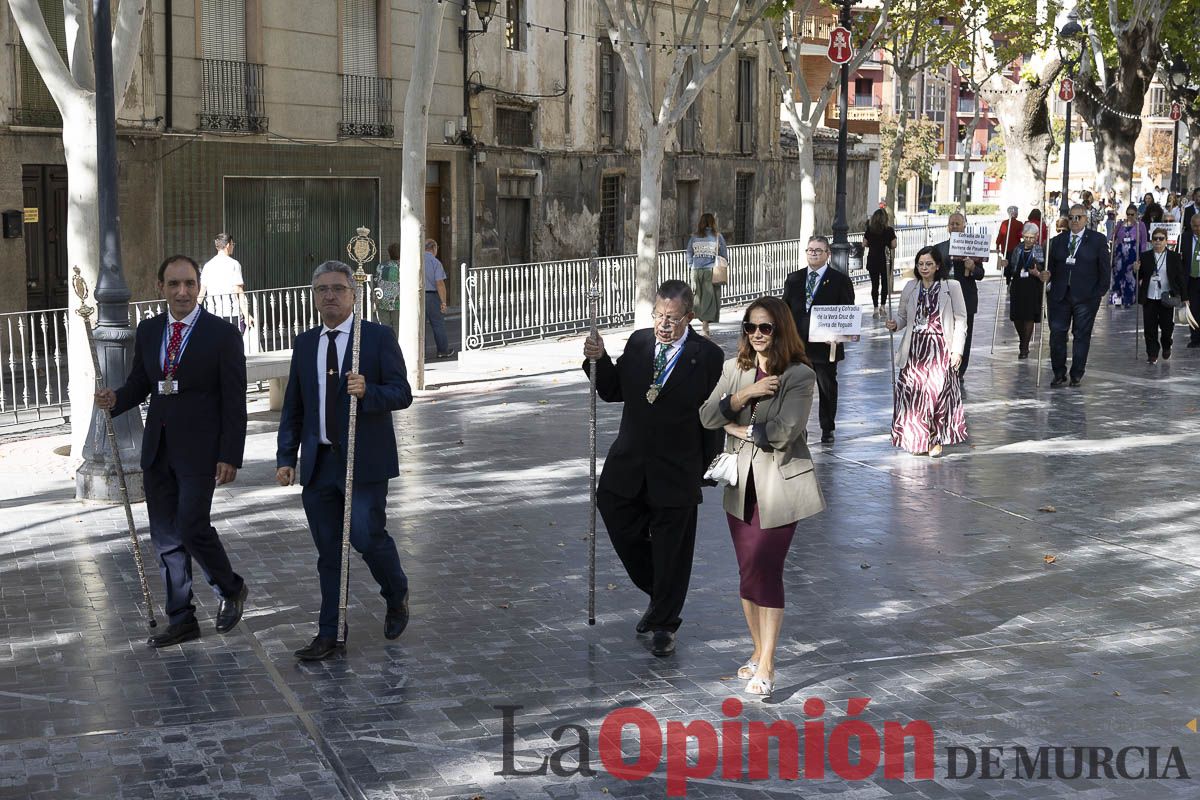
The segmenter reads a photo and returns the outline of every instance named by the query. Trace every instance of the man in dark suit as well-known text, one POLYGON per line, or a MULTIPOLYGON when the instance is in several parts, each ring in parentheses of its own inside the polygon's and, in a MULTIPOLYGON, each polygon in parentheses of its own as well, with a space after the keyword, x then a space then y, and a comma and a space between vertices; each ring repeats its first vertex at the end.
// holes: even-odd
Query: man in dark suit
POLYGON ((585 340, 584 357, 596 359, 596 393, 607 402, 624 403, 620 430, 610 449, 599 480, 597 505, 614 547, 633 583, 650 597, 649 606, 637 626, 638 634, 652 632, 652 653, 661 657, 672 653, 689 584, 702 482, 706 469, 723 447, 724 431, 707 431, 700 425, 699 410, 720 379, 724 355, 719 347, 689 327, 694 316, 692 290, 683 281, 669 280, 658 289, 653 315, 654 328, 635 331, 628 340, 623 353, 614 364, 598 334, 585 340))
POLYGON ((790 273, 786 278, 782 299, 789 307, 815 372, 819 398, 819 419, 822 432, 822 443, 833 444, 838 397, 837 363, 845 358, 843 343, 810 342, 809 335, 811 308, 815 305, 855 305, 855 291, 850 278, 830 265, 830 248, 828 239, 822 236, 814 236, 808 241, 806 250, 807 268, 790 273))
POLYGON ((1200 208, 1200 188, 1195 188, 1192 193, 1190 202, 1184 208, 1182 223, 1183 230, 1187 231, 1190 227, 1191 220, 1200 208))
MULTIPOLYGON (((1200 214, 1194 214, 1183 231, 1178 246, 1178 251, 1187 280, 1187 288, 1189 304, 1196 313, 1200 313, 1200 214)), ((1200 347, 1200 330, 1192 330, 1187 347, 1191 348, 1200 347)))
MULTIPOLYGON (((950 278, 959 281, 967 311, 966 339, 962 356, 957 372, 961 383, 964 379, 969 360, 973 334, 973 323, 979 304, 977 283, 984 278, 984 267, 971 258, 950 257, 950 238, 934 245, 942 257, 943 271, 941 278, 950 278)), ((950 234, 964 232, 967 224, 966 216, 959 212, 954 212, 948 218, 947 229, 950 234)))
POLYGON ((384 636, 396 640, 408 624, 408 583, 394 542, 385 528, 388 480, 400 474, 391 412, 411 406, 412 395, 402 354, 389 327, 362 320, 359 372, 350 372, 355 296, 353 270, 341 261, 328 261, 315 268, 312 293, 323 324, 296 337, 278 435, 277 482, 284 487, 295 483, 298 450, 303 504, 317 552, 321 601, 317 637, 294 654, 301 660, 322 660, 340 651, 338 629, 350 396, 358 397, 350 542, 364 559, 386 602, 384 636))
POLYGON ((233 481, 242 462, 247 425, 245 360, 240 332, 229 323, 204 311, 197 303, 201 270, 193 259, 182 255, 168 257, 158 268, 158 286, 169 311, 139 323, 136 334, 134 357, 125 385, 116 390, 106 389, 96 392, 96 404, 117 416, 137 407, 149 396, 150 402, 142 444, 141 463, 152 542, 156 549, 166 592, 167 628, 147 640, 150 647, 164 647, 197 639, 201 635, 193 604, 191 563, 194 558, 220 598, 215 628, 221 634, 229 631, 240 621, 247 592, 245 582, 234 570, 209 517, 215 487, 233 481))
POLYGON ((1068 330, 1072 331, 1074 337, 1070 376, 1070 386, 1078 387, 1084 375, 1093 325, 1101 300, 1109 289, 1111 278, 1110 253, 1105 235, 1088 229, 1088 211, 1082 204, 1075 204, 1068 213, 1068 230, 1054 237, 1048 249, 1047 268, 1043 280, 1050 280, 1048 311, 1052 368, 1055 376, 1051 386, 1059 387, 1067 383, 1067 346, 1068 330))

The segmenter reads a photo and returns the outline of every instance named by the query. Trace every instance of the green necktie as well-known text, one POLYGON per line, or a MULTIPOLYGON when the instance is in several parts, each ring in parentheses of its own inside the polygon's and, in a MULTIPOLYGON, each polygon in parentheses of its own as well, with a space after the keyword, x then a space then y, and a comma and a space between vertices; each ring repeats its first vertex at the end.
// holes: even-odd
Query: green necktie
POLYGON ((667 363, 667 354, 670 348, 669 344, 658 343, 658 352, 655 358, 654 365, 653 379, 652 383, 657 384, 661 384, 661 377, 667 363))
POLYGON ((813 303, 816 288, 819 276, 819 273, 810 269, 806 283, 806 310, 810 310, 813 303))
POLYGON ((1069 256, 1073 257, 1077 248, 1078 242, 1078 236, 1074 233, 1071 237, 1069 247, 1069 256))

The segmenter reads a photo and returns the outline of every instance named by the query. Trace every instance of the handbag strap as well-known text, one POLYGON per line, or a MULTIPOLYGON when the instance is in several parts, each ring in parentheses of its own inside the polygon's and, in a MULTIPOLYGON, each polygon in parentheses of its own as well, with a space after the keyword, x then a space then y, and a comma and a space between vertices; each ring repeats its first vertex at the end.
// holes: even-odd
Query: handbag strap
MULTIPOLYGON (((733 451, 733 455, 740 455, 740 453, 748 441, 739 438, 739 443, 737 449, 733 451)), ((757 402, 756 402, 752 411, 748 425, 753 425, 755 420, 758 408, 757 402)), ((729 436, 727 433, 727 439, 729 436)))

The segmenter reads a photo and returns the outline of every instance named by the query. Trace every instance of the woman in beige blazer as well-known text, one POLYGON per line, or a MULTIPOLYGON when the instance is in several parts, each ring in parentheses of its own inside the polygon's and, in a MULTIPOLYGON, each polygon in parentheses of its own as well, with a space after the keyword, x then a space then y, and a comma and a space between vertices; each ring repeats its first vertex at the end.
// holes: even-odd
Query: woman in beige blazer
POLYGON ((775 681, 774 655, 783 617, 783 567, 797 521, 817 513, 825 507, 806 442, 806 428, 813 401, 815 378, 788 306, 776 297, 762 297, 752 303, 745 312, 737 357, 725 362, 720 381, 700 411, 702 425, 710 429, 723 428, 727 434, 727 452, 737 452, 737 483, 725 488, 724 505, 739 566, 741 602, 754 646, 752 654, 738 671, 739 678, 748 679, 747 693, 769 697, 775 681))
POLYGON ((916 277, 902 290, 896 319, 886 322, 888 330, 904 330, 897 359, 900 371, 896 381, 892 433, 892 444, 915 454, 940 457, 944 445, 966 441, 967 435, 961 388, 957 375, 967 336, 967 312, 961 288, 955 279, 938 279, 942 266, 940 252, 932 246, 920 249, 916 258, 916 277))

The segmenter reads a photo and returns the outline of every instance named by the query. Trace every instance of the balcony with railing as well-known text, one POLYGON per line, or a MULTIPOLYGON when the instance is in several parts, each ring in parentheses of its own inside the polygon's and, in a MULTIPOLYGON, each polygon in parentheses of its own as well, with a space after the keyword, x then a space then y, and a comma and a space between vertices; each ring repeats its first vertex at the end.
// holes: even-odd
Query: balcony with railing
POLYGON ((338 136, 343 137, 360 137, 391 138, 395 135, 392 117, 392 88, 391 79, 356 75, 342 75, 342 119, 338 127, 338 136))
MULTIPOLYGON (((860 98, 855 98, 855 103, 849 106, 847 119, 850 121, 879 122, 881 117, 881 107, 871 98, 861 98, 862 102, 859 102, 860 98)), ((827 107, 827 118, 836 120, 840 118, 840 105, 836 100, 832 100, 827 107)))
POLYGON ((268 129, 263 90, 263 65, 231 60, 202 59, 201 110, 199 116, 199 129, 211 131, 242 133, 263 133, 268 129))

